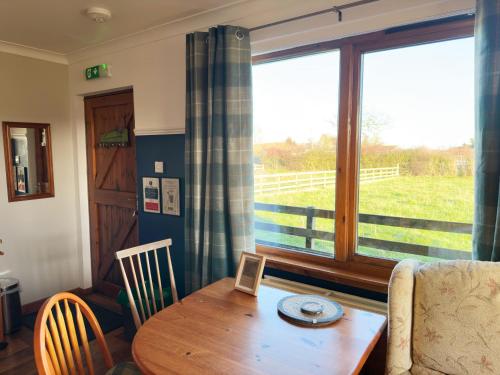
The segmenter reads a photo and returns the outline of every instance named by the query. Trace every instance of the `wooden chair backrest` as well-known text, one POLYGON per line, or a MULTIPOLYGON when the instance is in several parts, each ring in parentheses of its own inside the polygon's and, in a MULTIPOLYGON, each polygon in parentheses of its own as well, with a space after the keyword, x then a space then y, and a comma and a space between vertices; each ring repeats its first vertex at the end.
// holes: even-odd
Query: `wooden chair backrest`
POLYGON ((168 265, 168 270, 173 302, 178 302, 178 298, 171 258, 170 254, 171 238, 123 250, 116 252, 116 257, 119 261, 131 310, 136 328, 139 329, 144 321, 165 307, 165 303, 163 295, 163 289, 158 258, 158 249, 166 248, 166 254, 168 265), (140 317, 136 304, 125 269, 124 263, 124 259, 128 259, 130 266, 132 277, 137 295, 141 315, 140 317), (153 284, 153 273, 150 266, 150 255, 154 256, 154 263, 156 274, 156 279, 159 290, 159 299, 161 303, 161 308, 157 309, 155 296, 153 284), (149 297, 147 291, 145 277, 141 259, 141 255, 145 256, 147 277, 150 287, 152 311, 151 310, 149 297), (137 262, 141 285, 139 284, 135 264, 137 262))
POLYGON ((87 373, 93 375, 94 371, 93 361, 85 327, 84 319, 87 320, 96 338, 107 368, 113 367, 113 361, 100 326, 90 307, 79 297, 71 293, 64 292, 47 299, 38 313, 35 325, 34 338, 34 349, 36 366, 39 374, 48 375, 85 374, 85 364, 87 373), (74 304, 76 317, 75 318, 69 306, 74 304), (83 357, 80 349, 79 340, 83 349, 83 357), (64 314, 61 307, 60 302, 63 306, 64 314))

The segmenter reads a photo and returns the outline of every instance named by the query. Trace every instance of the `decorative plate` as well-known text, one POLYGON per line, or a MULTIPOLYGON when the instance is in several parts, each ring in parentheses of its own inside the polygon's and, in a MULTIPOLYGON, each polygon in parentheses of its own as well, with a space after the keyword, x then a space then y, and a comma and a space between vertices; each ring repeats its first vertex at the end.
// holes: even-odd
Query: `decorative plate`
POLYGON ((283 298, 279 301, 277 306, 279 315, 290 322, 301 325, 310 326, 321 326, 333 323, 342 317, 344 313, 342 306, 338 303, 317 295, 294 295, 283 298))

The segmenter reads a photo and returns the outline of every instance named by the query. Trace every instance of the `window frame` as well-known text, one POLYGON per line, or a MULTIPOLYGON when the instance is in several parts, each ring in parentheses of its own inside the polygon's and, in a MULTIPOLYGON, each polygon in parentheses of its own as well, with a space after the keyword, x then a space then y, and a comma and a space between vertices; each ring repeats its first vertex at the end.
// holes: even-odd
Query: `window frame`
POLYGON ((390 275, 397 261, 357 254, 358 184, 360 149, 360 113, 362 58, 364 53, 419 45, 474 36, 474 15, 469 15, 425 22, 314 44, 253 56, 251 61, 254 65, 334 50, 340 50, 339 104, 338 117, 336 193, 335 208, 335 257, 330 257, 256 244, 257 253, 268 256, 267 266, 273 268, 381 292, 387 292, 387 286, 390 275))

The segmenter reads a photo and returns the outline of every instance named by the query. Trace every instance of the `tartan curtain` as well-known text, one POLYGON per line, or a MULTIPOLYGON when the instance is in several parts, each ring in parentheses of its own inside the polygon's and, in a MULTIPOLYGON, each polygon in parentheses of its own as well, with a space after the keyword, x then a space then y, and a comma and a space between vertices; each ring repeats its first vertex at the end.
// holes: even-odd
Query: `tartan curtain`
POLYGON ((255 251, 253 213, 253 162, 251 64, 250 39, 248 30, 232 26, 218 26, 206 32, 196 32, 186 36, 186 128, 185 149, 186 171, 186 217, 185 221, 186 265, 185 281, 187 294, 227 276, 234 276, 241 251, 255 251))
POLYGON ((475 145, 475 211, 473 235, 473 258, 478 260, 493 261, 500 261, 500 119, 500 0, 477 0, 475 37, 476 41, 476 108, 475 145))

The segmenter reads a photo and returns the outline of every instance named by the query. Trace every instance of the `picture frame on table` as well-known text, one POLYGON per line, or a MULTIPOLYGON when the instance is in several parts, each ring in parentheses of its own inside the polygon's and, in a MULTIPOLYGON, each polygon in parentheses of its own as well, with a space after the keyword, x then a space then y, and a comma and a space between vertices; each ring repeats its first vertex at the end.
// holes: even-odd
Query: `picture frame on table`
POLYGON ((234 288, 240 291, 256 296, 258 295, 258 291, 261 281, 266 259, 265 256, 247 252, 242 252, 235 280, 235 284, 234 288))

